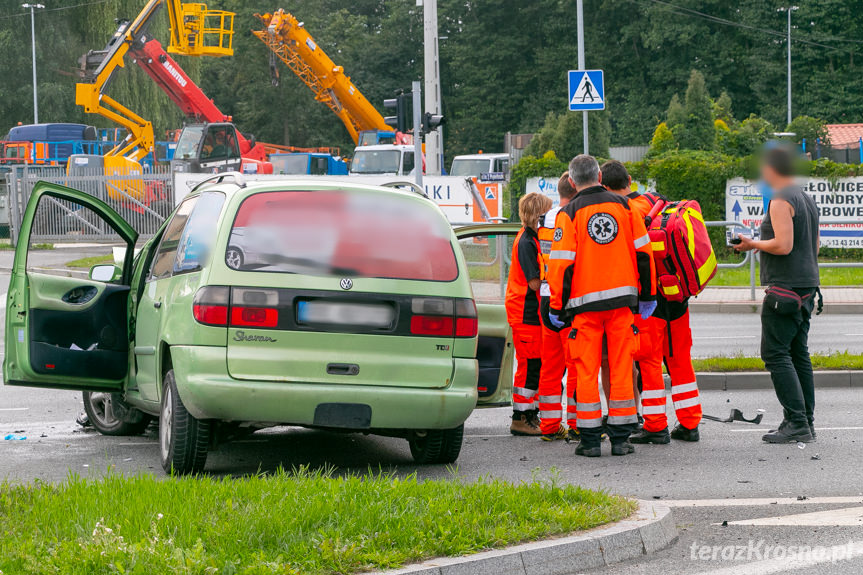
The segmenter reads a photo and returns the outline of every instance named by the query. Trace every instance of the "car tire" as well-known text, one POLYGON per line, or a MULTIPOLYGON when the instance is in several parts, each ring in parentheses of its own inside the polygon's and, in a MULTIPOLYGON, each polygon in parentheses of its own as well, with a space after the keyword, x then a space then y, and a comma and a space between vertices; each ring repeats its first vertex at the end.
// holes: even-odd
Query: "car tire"
POLYGON ((464 426, 462 425, 456 428, 448 430, 431 430, 422 435, 415 435, 409 439, 410 450, 415 462, 419 464, 448 464, 453 463, 457 460, 461 450, 463 440, 464 426))
POLYGON ((110 436, 130 436, 139 435, 144 432, 151 420, 150 416, 137 409, 124 405, 122 409, 128 411, 124 418, 119 417, 115 408, 116 403, 121 400, 118 394, 103 392, 83 392, 84 409, 92 426, 103 435, 110 436))
POLYGON ((210 441, 211 421, 195 419, 186 409, 178 393, 173 369, 165 374, 163 381, 163 391, 160 411, 159 428, 159 444, 161 464, 166 473, 184 475, 201 472, 205 465, 210 441))
POLYGON ((226 252, 225 261, 229 268, 238 270, 242 268, 244 261, 244 255, 241 249, 235 246, 229 246, 226 252))

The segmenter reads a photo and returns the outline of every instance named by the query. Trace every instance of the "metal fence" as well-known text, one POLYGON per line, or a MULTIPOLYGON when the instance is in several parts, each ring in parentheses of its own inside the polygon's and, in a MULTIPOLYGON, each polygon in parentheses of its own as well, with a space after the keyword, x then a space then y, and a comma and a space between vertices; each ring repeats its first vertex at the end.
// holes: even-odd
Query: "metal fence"
MULTIPOLYGON (((82 170, 74 175, 66 175, 62 168, 50 169, 24 166, 5 173, 8 197, 10 233, 13 244, 17 243, 18 235, 22 218, 36 182, 42 181, 63 185, 85 192, 107 203, 144 238, 151 236, 156 233, 174 206, 174 194, 170 168, 166 166, 154 168, 141 175, 118 175, 106 176, 102 170, 82 170)), ((47 198, 39 209, 30 238, 31 242, 95 242, 116 240, 116 235, 99 219, 88 216, 79 206, 47 198)))

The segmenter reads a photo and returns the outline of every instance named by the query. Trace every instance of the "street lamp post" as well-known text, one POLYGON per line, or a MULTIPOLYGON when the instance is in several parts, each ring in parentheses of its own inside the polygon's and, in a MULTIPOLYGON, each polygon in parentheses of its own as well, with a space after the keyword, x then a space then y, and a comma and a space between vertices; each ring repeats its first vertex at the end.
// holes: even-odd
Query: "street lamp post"
POLYGON ((33 81, 34 124, 39 124, 38 115, 37 79, 36 60, 36 49, 35 26, 35 9, 42 9, 46 7, 42 4, 34 4, 26 3, 21 5, 22 7, 30 10, 31 16, 32 71, 33 81))
POLYGON ((792 121, 792 102, 791 71, 791 12, 798 10, 798 6, 790 6, 786 8, 781 8, 777 11, 783 11, 787 12, 787 122, 789 125, 792 121))

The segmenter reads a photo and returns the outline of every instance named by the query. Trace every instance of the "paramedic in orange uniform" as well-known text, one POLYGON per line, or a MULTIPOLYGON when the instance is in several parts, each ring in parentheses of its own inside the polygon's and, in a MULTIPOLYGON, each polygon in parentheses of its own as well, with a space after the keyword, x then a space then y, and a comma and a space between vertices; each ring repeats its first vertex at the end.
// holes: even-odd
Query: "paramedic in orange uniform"
POLYGON ((514 436, 536 436, 541 435, 537 399, 541 367, 541 332, 539 312, 540 303, 541 269, 540 246, 537 233, 541 216, 553 206, 550 198, 538 193, 529 193, 519 200, 519 214, 523 225, 514 242, 506 294, 506 309, 508 322, 512 328, 517 367, 515 374, 513 393, 513 413, 510 431, 514 436))
MULTIPOLYGON (((635 322, 640 334, 640 348, 636 356, 642 383, 641 401, 644 420, 643 429, 631 437, 630 442, 638 444, 670 444, 671 438, 695 443, 700 439, 698 427, 702 417, 702 411, 699 394, 691 358, 692 338, 689 318, 688 299, 681 302, 668 301, 658 292, 657 297, 658 306, 653 316, 643 321, 638 315, 635 322), (666 393, 662 369, 664 361, 672 382, 671 395, 678 422, 673 431, 669 434, 666 410, 666 393)), ((631 210, 644 220, 657 201, 664 201, 654 193, 640 194, 631 190, 631 178, 623 165, 616 161, 609 161, 602 165, 603 182, 608 189, 629 198, 631 210)))
POLYGON ((564 173, 558 181, 557 189, 560 199, 560 205, 552 209, 542 216, 538 233, 543 263, 543 279, 541 289, 542 353, 542 367, 539 386, 538 400, 541 423, 542 440, 551 441, 576 437, 575 371, 571 364, 567 342, 571 327, 568 322, 561 328, 555 327, 548 318, 550 297, 550 291, 547 280, 547 270, 554 236, 556 218, 559 212, 575 195, 575 190, 570 183, 568 173, 564 173), (565 409, 569 430, 562 424, 565 409), (565 389, 567 400, 565 405, 560 399, 565 389), (565 372, 567 376, 565 388, 563 382, 565 372))
POLYGON ((633 311, 637 309, 645 320, 656 308, 655 269, 649 239, 643 221, 632 213, 627 199, 600 186, 601 175, 598 163, 592 156, 578 155, 570 163, 569 176, 578 193, 559 213, 549 264, 550 320, 560 328, 568 317, 572 322, 569 345, 577 377, 577 425, 580 441, 575 454, 589 457, 600 457, 603 416, 598 381, 602 352, 603 334, 607 337, 611 384, 606 431, 611 441, 613 455, 627 455, 635 450, 628 440, 637 423, 637 412, 632 383, 632 363, 636 345, 636 331, 633 321, 633 311))

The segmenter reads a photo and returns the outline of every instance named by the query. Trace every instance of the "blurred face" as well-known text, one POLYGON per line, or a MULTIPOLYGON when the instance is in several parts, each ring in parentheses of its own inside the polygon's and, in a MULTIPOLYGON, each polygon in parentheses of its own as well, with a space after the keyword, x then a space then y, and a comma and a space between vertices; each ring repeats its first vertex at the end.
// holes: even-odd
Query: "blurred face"
POLYGON ((764 181, 772 188, 778 188, 777 184, 785 179, 781 176, 770 166, 766 164, 762 164, 760 170, 761 176, 764 181))

